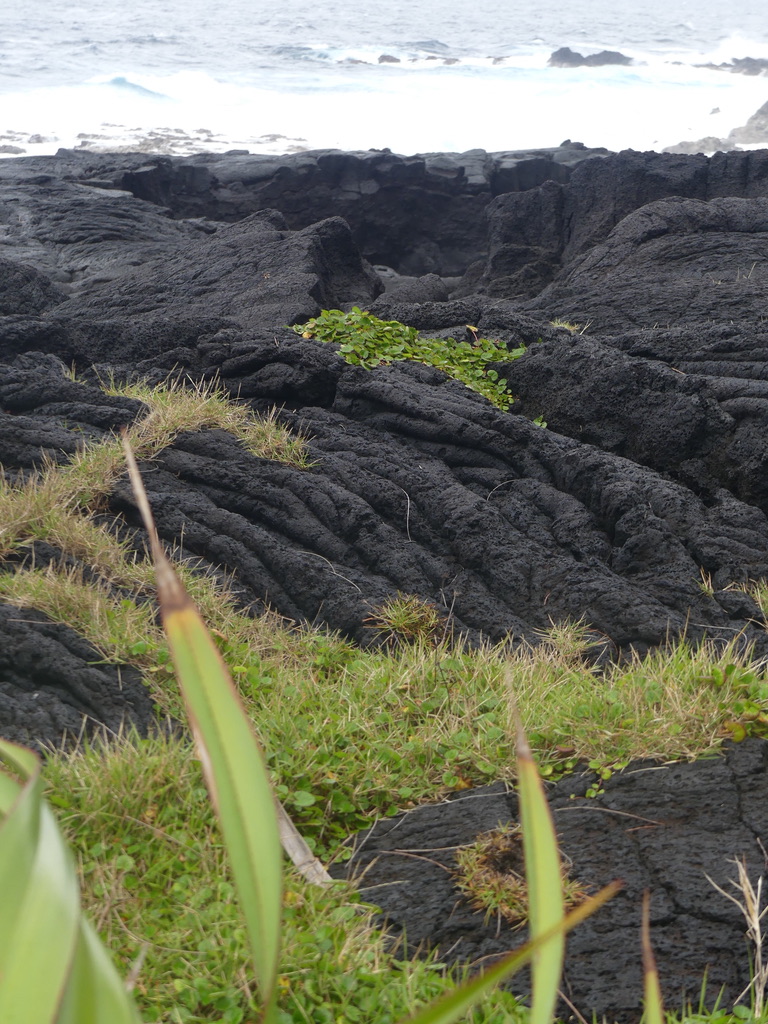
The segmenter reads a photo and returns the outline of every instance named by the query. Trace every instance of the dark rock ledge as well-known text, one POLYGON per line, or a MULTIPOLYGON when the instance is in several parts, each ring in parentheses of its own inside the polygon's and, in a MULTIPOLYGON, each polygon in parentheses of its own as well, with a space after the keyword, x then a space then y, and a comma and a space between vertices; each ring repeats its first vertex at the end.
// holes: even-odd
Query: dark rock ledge
MULTIPOLYGON (((561 991, 583 1016, 630 1024, 639 1019, 642 1002, 641 906, 644 889, 651 893, 651 934, 667 1010, 680 1012, 689 1002, 697 1009, 705 970, 708 974, 705 1004, 712 1007, 722 989, 721 1006, 730 1008, 750 982, 749 955, 743 918, 733 904, 715 890, 706 877, 738 896, 729 880, 739 878, 733 860, 743 858, 753 884, 766 872, 765 854, 759 843, 768 833, 768 742, 753 739, 728 747, 725 758, 659 768, 654 762, 637 762, 610 778, 599 796, 587 798, 584 793, 595 780, 593 773, 565 778, 552 787, 549 796, 562 852, 570 863, 569 875, 593 892, 617 878, 625 883, 621 892, 569 936, 561 991)), ((455 883, 455 847, 474 842, 478 835, 517 820, 517 797, 501 783, 460 794, 445 803, 420 807, 400 817, 383 820, 352 840, 356 853, 344 868, 332 867, 334 876, 360 877, 361 897, 381 907, 390 932, 412 954, 429 950, 464 963, 484 965, 526 941, 526 929, 515 929, 472 908, 455 883)), ((529 992, 527 976, 513 979, 509 987, 522 996, 529 992)), ((571 1007, 561 1000, 557 1011, 565 1020, 572 1016, 571 1007)))
MULTIPOLYGON (((576 144, 538 154, 305 154, 287 159, 228 156, 174 160, 80 154, 0 162, 0 463, 8 480, 21 480, 46 458, 61 461, 144 413, 139 403, 107 397, 97 384, 104 377, 164 379, 170 372, 220 383, 258 412, 278 406, 283 422, 308 436, 314 467, 302 471, 253 457, 222 430, 182 435, 157 458, 146 478, 162 537, 190 557, 230 573, 242 605, 333 628, 365 645, 370 608, 400 590, 441 606, 467 644, 488 640, 532 641, 552 621, 581 618, 604 635, 617 658, 647 651, 685 632, 692 641, 739 639, 765 658, 768 639, 760 610, 739 586, 768 575, 768 152, 720 154, 712 158, 632 153, 594 156, 576 144), (330 347, 297 336, 287 327, 328 308, 357 304, 435 335, 464 335, 467 324, 529 353, 500 368, 518 399, 508 415, 433 369, 405 363, 366 372, 345 364, 330 347)), ((578 989, 578 962, 571 960, 568 977, 581 1012, 637 1020, 635 893, 651 880, 657 948, 671 1006, 682 987, 694 999, 705 963, 737 995, 746 965, 735 919, 702 879, 701 866, 720 879, 726 859, 744 851, 755 868, 765 747, 751 742, 720 761, 619 776, 606 789, 605 805, 666 822, 630 833, 613 815, 559 812, 566 850, 587 882, 624 874, 628 893, 584 932, 584 942, 609 955, 578 989)), ((100 725, 115 729, 126 718, 145 731, 151 723, 151 700, 132 669, 109 670, 69 628, 6 605, 0 606, 0 735, 39 745, 100 725)), ((407 842, 435 848, 443 838, 491 828, 515 807, 496 793, 488 817, 467 813, 485 798, 417 812, 435 819, 435 833, 407 842), (458 805, 463 832, 440 823, 458 805)), ((123 483, 111 493, 104 515, 141 535, 132 497, 123 483)), ((494 952, 509 939, 478 932, 473 918, 467 958, 494 952)), ((38 545, 33 556, 92 571, 71 554, 38 545)))

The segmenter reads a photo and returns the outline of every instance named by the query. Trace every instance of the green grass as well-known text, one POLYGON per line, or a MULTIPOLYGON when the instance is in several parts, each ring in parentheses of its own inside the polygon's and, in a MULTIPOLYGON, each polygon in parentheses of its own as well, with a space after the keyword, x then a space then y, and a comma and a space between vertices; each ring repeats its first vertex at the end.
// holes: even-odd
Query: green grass
MULTIPOLYGON (((220 582, 185 568, 185 580, 213 631, 265 748, 277 792, 302 833, 323 860, 344 859, 343 839, 374 820, 454 791, 501 779, 513 781, 514 708, 518 707, 544 776, 554 777, 585 761, 595 768, 595 788, 613 768, 637 756, 671 760, 715 753, 723 739, 768 731, 768 676, 737 649, 677 644, 642 660, 597 671, 584 664, 589 637, 579 625, 557 625, 532 649, 453 650, 433 609, 407 594, 372 612, 369 628, 392 641, 383 649, 363 651, 332 635, 290 627, 274 614, 253 620, 240 613, 220 582)), ((80 863, 86 905, 126 975, 134 976, 138 1001, 146 1021, 255 1022, 243 920, 235 904, 222 846, 198 764, 183 738, 128 738, 102 749, 52 756, 45 769, 48 791, 80 863)), ((30 567, 0 574, 0 600, 39 609, 86 635, 106 661, 135 663, 144 673, 160 712, 181 717, 181 705, 165 642, 146 597, 153 591, 152 570, 95 518, 122 468, 115 440, 86 447, 65 467, 47 466, 20 487, 0 487, 0 556, 42 537, 77 557, 96 574, 30 567)), ((289 874, 280 1005, 283 1023, 393 1022, 450 983, 439 963, 398 963, 371 924, 375 917, 346 886, 315 890, 289 874)), ((129 392, 145 401, 151 412, 130 431, 138 455, 151 459, 181 431, 216 426, 247 432, 250 446, 263 428, 272 440, 256 451, 306 466, 306 447, 279 427, 261 423, 219 394, 138 387, 129 392)), ((497 993, 474 1016, 475 1021, 514 1021, 521 1012, 510 994, 497 993)), ((768 605, 768 587, 755 585, 755 598, 768 605)))
MULTIPOLYGON (((83 881, 85 906, 127 976, 141 957, 134 990, 145 1021, 221 1021, 230 1024, 257 1019, 244 924, 233 898, 233 888, 215 818, 197 761, 187 744, 162 738, 142 741, 134 738, 115 743, 106 752, 92 749, 76 756, 51 758, 46 769, 48 793, 78 860, 83 881)), ((372 911, 360 903, 349 887, 340 883, 329 890, 308 886, 288 871, 285 905, 284 950, 279 984, 281 1020, 325 1024, 339 1020, 397 1021, 416 1005, 443 990, 447 983, 443 970, 433 962, 403 966, 393 962, 381 936, 371 928, 372 911)), ((500 992, 475 1018, 487 1022, 514 1019, 515 1000, 500 992)))
MULTIPOLYGON (((103 388, 107 394, 125 396, 140 400, 149 407, 149 416, 140 423, 137 432, 137 439, 145 441, 150 449, 159 449, 166 446, 177 433, 213 427, 226 430, 241 441, 246 450, 258 457, 272 459, 303 469, 310 465, 304 439, 292 433, 278 421, 276 408, 265 416, 255 416, 246 405, 232 401, 223 390, 214 384, 184 385, 177 381, 172 380, 159 387, 142 382, 120 385, 111 382, 103 388)), ((139 448, 134 447, 138 457, 143 457, 139 448)))
MULTIPOLYGON (((761 676, 726 655, 717 658, 679 648, 641 665, 614 670, 604 679, 574 664, 559 664, 553 652, 537 651, 511 659, 499 649, 460 655, 443 648, 417 646, 392 652, 362 653, 337 640, 305 634, 258 655, 221 643, 267 750, 277 789, 301 831, 326 860, 335 856, 344 837, 377 817, 437 797, 446 791, 511 776, 513 725, 504 668, 511 670, 516 697, 546 772, 556 773, 577 760, 593 757, 603 764, 634 756, 687 757, 717 748, 724 721, 734 717, 752 688, 766 685, 761 676), (617 715, 604 715, 609 693, 617 715)), ((136 990, 142 1013, 149 1021, 253 1021, 243 923, 233 902, 230 878, 199 766, 187 743, 159 737, 149 741, 126 740, 104 751, 52 758, 45 770, 50 794, 81 863, 86 902, 126 975, 146 944, 136 990)), ((393 1021, 447 984, 439 967, 427 964, 397 965, 372 927, 372 917, 344 885, 325 893, 289 875, 280 1005, 286 1021, 393 1021)), ((500 993, 477 1013, 477 1021, 514 1020, 514 1000, 500 993)))

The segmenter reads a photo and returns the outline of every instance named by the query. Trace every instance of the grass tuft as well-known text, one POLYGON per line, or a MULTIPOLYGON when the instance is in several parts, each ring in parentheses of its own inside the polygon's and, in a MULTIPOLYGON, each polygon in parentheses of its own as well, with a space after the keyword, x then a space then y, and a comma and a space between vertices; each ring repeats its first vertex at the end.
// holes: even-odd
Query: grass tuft
MULTIPOLYGON (((136 433, 143 434, 150 447, 161 443, 164 448, 181 432, 215 427, 227 431, 239 439, 250 453, 260 458, 272 459, 299 468, 306 468, 312 465, 308 456, 305 439, 292 433, 277 420, 278 410, 273 408, 266 416, 256 417, 247 406, 233 401, 222 388, 213 383, 203 383, 196 385, 182 384, 177 380, 171 379, 160 387, 141 382, 117 385, 113 382, 103 386, 107 394, 134 398, 144 403, 150 410, 148 417, 141 421, 141 429, 136 433)), ((130 439, 138 458, 153 457, 140 452, 135 439, 130 439)))
POLYGON ((365 621, 367 625, 371 626, 385 645, 411 644, 415 643, 432 644, 436 642, 443 622, 440 614, 436 607, 415 595, 398 593, 373 610, 365 621))
MULTIPOLYGON (((456 885, 474 908, 485 912, 486 924, 495 916, 501 925, 502 919, 514 927, 521 927, 528 922, 528 892, 525 873, 522 832, 519 824, 501 826, 478 836, 475 842, 459 848, 456 852, 456 885)), ((562 872, 564 905, 566 912, 583 902, 589 894, 588 889, 568 876, 567 864, 563 863, 562 872)))
POLYGON ((591 325, 591 320, 585 324, 576 323, 564 318, 557 317, 550 321, 550 326, 557 328, 563 328, 567 330, 572 334, 584 334, 591 325))

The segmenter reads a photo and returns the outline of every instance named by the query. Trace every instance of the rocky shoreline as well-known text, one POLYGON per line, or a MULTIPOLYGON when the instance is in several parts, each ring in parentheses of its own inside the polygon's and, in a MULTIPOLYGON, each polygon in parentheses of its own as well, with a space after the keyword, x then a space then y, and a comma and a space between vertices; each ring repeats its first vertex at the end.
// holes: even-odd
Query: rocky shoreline
MULTIPOLYGON (((98 387, 105 377, 163 379, 172 371, 222 385, 259 412, 278 406, 283 423, 307 435, 317 469, 300 473, 242 457, 224 438, 209 433, 180 439, 158 459, 158 518, 164 539, 235 576, 246 604, 336 629, 365 644, 367 609, 393 592, 407 591, 449 609, 455 630, 471 641, 530 640, 551 621, 583 618, 620 652, 643 652, 673 636, 742 638, 768 653, 761 612, 740 586, 768 574, 768 363, 766 357, 768 151, 707 158, 635 153, 596 154, 572 145, 546 153, 397 156, 385 152, 304 154, 277 160, 237 155, 180 160, 61 154, 0 164, 3 228, 0 238, 0 460, 10 481, 30 473, 46 457, 62 462, 86 439, 97 440, 142 411, 120 407, 98 387), (367 372, 345 364, 329 346, 297 337, 289 328, 326 308, 353 304, 435 335, 464 337, 467 324, 528 354, 501 369, 517 399, 508 415, 426 366, 402 363, 367 372)), ((24 677, 5 684, 4 731, 16 736, 16 701, 35 684, 24 677)), ((126 496, 115 492, 109 510, 138 525, 126 496)))
MULTIPOLYGON (((553 622, 584 619, 605 658, 640 656, 677 638, 751 644, 758 659, 768 655, 765 619, 745 587, 768 574, 768 151, 701 156, 595 151, 570 143, 548 151, 492 154, 305 153, 279 158, 233 154, 179 158, 72 153, 0 162, 0 459, 7 484, 15 485, 147 414, 141 402, 104 393, 105 379, 217 381, 232 397, 307 437, 312 467, 301 470, 251 455, 224 429, 182 434, 147 465, 146 482, 163 540, 183 557, 228 574, 242 607, 340 631, 361 646, 372 643, 370 610, 397 593, 414 594, 436 607, 464 643, 532 643, 553 622), (331 347, 290 330, 324 309, 355 305, 417 328, 427 337, 465 337, 467 325, 527 354, 497 367, 517 399, 507 414, 434 368, 402 362, 368 371, 346 364, 331 347)), ((37 746, 128 721, 144 732, 153 722, 152 698, 132 666, 109 666, 73 628, 8 602, 0 605, 0 736, 37 746)), ((658 910, 662 960, 674 964, 684 904, 686 940, 695 937, 684 983, 727 927, 693 906, 691 872, 664 881, 673 903, 658 910)), ((637 978, 629 983, 626 1008, 615 1003, 615 944, 598 927, 583 941, 608 948, 612 963, 581 997, 592 1010, 633 1021, 637 978)), ((95 573, 78 552, 40 537, 4 551, 3 573, 33 564, 95 573)), ((99 516, 142 547, 143 535, 132 496, 121 481, 100 507, 99 516)), ((764 773, 765 748, 756 742, 722 768, 735 787, 764 773)), ((682 825, 657 853, 673 868, 695 841, 682 825)), ((707 824, 718 857, 736 834, 726 800, 718 826, 707 824)), ((492 953, 500 940, 488 930, 472 934, 470 956, 492 953)), ((740 969, 719 957, 715 979, 738 991, 740 969)), ((761 816, 740 811, 738 842, 760 830, 761 816)), ((632 774, 631 786, 658 784, 658 773, 632 774)), ((643 846, 637 885, 651 869, 643 846)), ((730 948, 740 924, 728 918, 730 948)), ((685 812, 701 824, 703 809, 685 812)))

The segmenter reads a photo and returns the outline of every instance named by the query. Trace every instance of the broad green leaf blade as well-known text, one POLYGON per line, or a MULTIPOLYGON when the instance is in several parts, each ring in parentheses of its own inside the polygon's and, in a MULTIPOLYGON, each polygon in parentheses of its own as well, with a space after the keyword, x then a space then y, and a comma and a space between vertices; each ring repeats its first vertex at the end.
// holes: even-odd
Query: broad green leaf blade
MULTIPOLYGON (((0 986, 0 1020, 5 1024, 45 1024, 55 1021, 66 985, 77 942, 80 919, 79 889, 71 856, 59 833, 55 820, 42 799, 42 786, 39 776, 26 784, 39 821, 29 820, 27 856, 31 862, 31 869, 26 877, 21 901, 17 903, 11 943, 6 947, 0 986)), ((4 894, 17 882, 11 869, 0 880, 4 894)))
POLYGON ((249 936, 254 966, 268 1017, 272 1013, 272 998, 279 964, 282 905, 282 856, 273 794, 263 756, 231 678, 208 631, 162 549, 132 451, 124 437, 124 448, 133 489, 151 541, 162 619, 211 796, 217 810, 249 936))
POLYGON ((56 1024, 140 1024, 140 1020, 131 996, 127 992, 121 979, 95 931, 87 920, 83 917, 69 981, 56 1024))
MULTIPOLYGON (((34 781, 34 767, 31 780, 26 772, 22 773, 23 782, 13 778, 0 767, 0 895, 0 979, 5 973, 7 958, 13 946, 15 928, 23 903, 33 865, 32 853, 38 840, 40 814, 33 789, 34 781)), ((14 756, 19 749, 6 741, 0 740, 0 758, 18 770, 18 758, 14 756)))
POLYGON ((643 896, 642 919, 642 928, 641 933, 644 976, 644 1024, 664 1024, 665 1018, 657 968, 650 937, 650 895, 647 889, 643 896))
POLYGON ((621 884, 615 881, 573 910, 554 927, 502 959, 482 974, 440 998, 414 1015, 400 1022, 400 1024, 452 1024, 499 983, 512 976, 525 965, 549 942, 557 936, 562 937, 597 910, 620 890, 621 884))
MULTIPOLYGON (((518 793, 528 895, 530 935, 534 940, 551 930, 564 916, 561 863, 551 813, 537 768, 520 722, 518 720, 517 738, 518 793)), ((561 930, 535 952, 531 965, 532 994, 530 1024, 551 1024, 557 1001, 565 949, 565 935, 561 930)))
POLYGON ((0 766, 0 827, 5 817, 11 810, 18 799, 22 789, 21 784, 6 774, 0 766))
POLYGON ((183 691, 210 792, 215 803, 247 926, 257 975, 264 1000, 268 1001, 277 975, 280 946, 282 903, 282 855, 276 819, 274 797, 260 750, 225 666, 202 621, 189 601, 181 606, 168 604, 167 590, 159 588, 164 624, 174 662, 183 691))
POLYGON ((33 751, 6 740, 0 740, 0 759, 6 763, 25 780, 33 778, 40 771, 40 765, 38 757, 33 751))
POLYGON ((0 1020, 5 1024, 140 1024, 133 1003, 95 932, 80 914, 79 889, 74 863, 50 809, 43 800, 39 758, 32 752, 0 739, 0 758, 20 776, 19 781, 0 769, 0 977, 0 1020))

